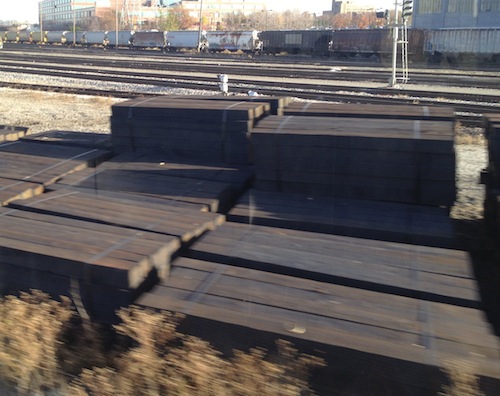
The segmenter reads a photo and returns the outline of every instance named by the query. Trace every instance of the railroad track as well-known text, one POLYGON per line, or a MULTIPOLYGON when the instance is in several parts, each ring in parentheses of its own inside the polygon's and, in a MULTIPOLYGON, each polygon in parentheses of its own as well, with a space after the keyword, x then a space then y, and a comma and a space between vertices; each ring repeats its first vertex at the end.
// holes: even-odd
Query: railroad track
MULTIPOLYGON (((307 63, 298 62, 292 64, 267 58, 217 57, 219 58, 195 56, 165 55, 143 51, 131 50, 129 54, 124 51, 120 51, 89 49, 85 50, 79 49, 57 48, 45 53, 45 49, 29 45, 27 51, 2 51, 2 62, 27 62, 31 64, 38 64, 62 62, 66 65, 85 66, 97 68, 118 67, 123 69, 168 71, 175 72, 193 72, 220 73, 250 76, 262 76, 264 72, 267 77, 328 80, 333 79, 340 81, 364 81, 384 83, 388 82, 391 76, 391 68, 371 63, 367 66, 355 66, 332 61, 327 58, 321 59, 312 59, 307 63)), ((487 71, 473 72, 465 70, 437 70, 433 69, 413 68, 410 75, 410 81, 415 84, 436 84, 448 86, 457 86, 483 88, 496 88, 500 79, 500 71, 487 71)))
MULTIPOLYGON (((500 111, 500 92, 484 88, 500 80, 497 72, 479 72, 464 81, 469 81, 468 94, 457 88, 436 90, 420 89, 413 84, 402 89, 391 88, 360 77, 378 74, 385 78, 380 68, 354 68, 350 73, 351 80, 347 83, 327 66, 319 63, 290 65, 286 63, 274 64, 251 60, 171 56, 129 55, 124 52, 101 51, 87 51, 57 50, 46 53, 34 46, 32 51, 3 51, 0 66, 0 71, 46 76, 71 78, 96 82, 109 82, 135 84, 142 86, 170 87, 218 91, 216 75, 222 73, 230 75, 230 93, 245 93, 251 90, 266 95, 289 95, 305 99, 362 103, 393 104, 417 103, 427 105, 452 106, 463 123, 476 125, 481 114, 500 111), (480 80, 486 86, 478 86, 472 84, 480 80)), ((83 88, 42 84, 9 83, 3 82, 2 86, 120 97, 132 97, 149 93, 91 88, 83 88)), ((430 71, 423 71, 422 75, 431 76, 430 71)), ((442 76, 443 71, 436 71, 434 75, 442 76)), ((445 79, 452 86, 454 79, 445 79)), ((458 74, 452 78, 461 78, 458 74)))

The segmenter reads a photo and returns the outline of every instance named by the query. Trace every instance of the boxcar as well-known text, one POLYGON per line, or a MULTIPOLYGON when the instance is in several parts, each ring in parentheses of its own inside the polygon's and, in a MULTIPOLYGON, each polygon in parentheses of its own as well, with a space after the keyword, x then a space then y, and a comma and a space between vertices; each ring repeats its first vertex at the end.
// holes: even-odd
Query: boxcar
POLYGON ((209 51, 233 51, 254 52, 258 52, 262 49, 262 44, 259 38, 259 32, 255 30, 251 31, 207 31, 206 36, 209 51))
POLYGON ((164 49, 166 44, 166 32, 160 31, 136 31, 132 37, 132 48, 153 48, 164 49))
POLYGON ((260 33, 260 38, 263 44, 263 53, 274 54, 285 52, 291 54, 305 54, 328 55, 333 38, 333 30, 275 30, 273 31, 264 31, 260 33))

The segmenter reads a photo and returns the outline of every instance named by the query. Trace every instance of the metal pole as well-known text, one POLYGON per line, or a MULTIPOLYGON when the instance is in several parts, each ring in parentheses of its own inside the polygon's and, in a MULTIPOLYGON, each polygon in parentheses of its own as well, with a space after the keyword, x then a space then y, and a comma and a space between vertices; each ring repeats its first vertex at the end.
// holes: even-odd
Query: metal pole
POLYGON ((74 0, 72 1, 73 11, 73 46, 76 46, 76 15, 75 4, 74 0))
POLYGON ((397 64, 397 47, 399 38, 398 21, 398 4, 397 0, 395 0, 394 24, 393 31, 393 43, 392 70, 392 74, 390 84, 391 87, 395 87, 397 84, 396 72, 397 64))
POLYGON ((40 38, 42 44, 44 42, 43 37, 44 39, 43 30, 43 0, 42 1, 40 4, 40 38))
POLYGON ((115 0, 115 20, 116 38, 116 50, 118 50, 118 32, 119 28, 118 23, 118 0, 115 0))
POLYGON ((198 45, 198 52, 200 52, 201 48, 202 27, 203 17, 203 0, 200 0, 199 22, 199 26, 198 45))

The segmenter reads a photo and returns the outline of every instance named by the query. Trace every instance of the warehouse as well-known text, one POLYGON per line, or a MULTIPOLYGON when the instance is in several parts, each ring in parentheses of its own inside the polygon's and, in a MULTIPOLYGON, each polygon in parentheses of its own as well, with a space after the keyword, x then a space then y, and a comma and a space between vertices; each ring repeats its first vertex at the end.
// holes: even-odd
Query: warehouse
POLYGON ((412 19, 412 27, 423 29, 458 28, 471 28, 500 27, 500 0, 414 0, 414 13, 412 19))

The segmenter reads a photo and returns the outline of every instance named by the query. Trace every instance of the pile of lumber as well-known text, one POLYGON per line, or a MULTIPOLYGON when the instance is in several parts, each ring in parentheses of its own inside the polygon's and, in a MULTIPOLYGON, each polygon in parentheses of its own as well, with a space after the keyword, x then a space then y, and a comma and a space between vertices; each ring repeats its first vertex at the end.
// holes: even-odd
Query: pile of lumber
POLYGON ((343 117, 360 118, 379 118, 405 120, 422 120, 445 121, 454 121, 454 109, 449 107, 427 106, 401 105, 387 105, 365 104, 341 103, 307 102, 291 102, 284 110, 283 115, 293 115, 298 116, 302 115, 313 116, 343 117))
POLYGON ((268 116, 252 130, 252 149, 256 174, 256 188, 264 190, 405 203, 422 205, 451 207, 455 199, 455 176, 454 123, 450 120, 403 120, 383 118, 365 119, 361 118, 318 116, 268 116))
POLYGON ((500 113, 494 114, 487 114, 483 116, 486 135, 488 150, 488 165, 483 174, 482 180, 486 187, 485 202, 485 211, 484 215, 487 223, 496 232, 500 232, 500 113))
POLYGON ((251 162, 249 134, 256 122, 269 113, 271 108, 270 103, 241 100, 215 100, 195 99, 188 97, 184 99, 165 97, 156 97, 148 99, 140 98, 113 105, 111 118, 112 142, 115 152, 138 151, 161 152, 177 158, 216 161, 232 164, 247 164, 251 162))
POLYGON ((0 206, 4 206, 14 199, 25 198, 40 194, 48 187, 67 174, 90 167, 94 167, 111 156, 111 151, 81 147, 63 146, 47 143, 42 143, 35 140, 27 141, 16 140, 0 144, 0 163, 2 171, 0 178, 0 206))
POLYGON ((24 127, 9 126, 5 125, 0 125, 0 143, 11 141, 16 141, 27 134, 28 132, 28 128, 24 127))

